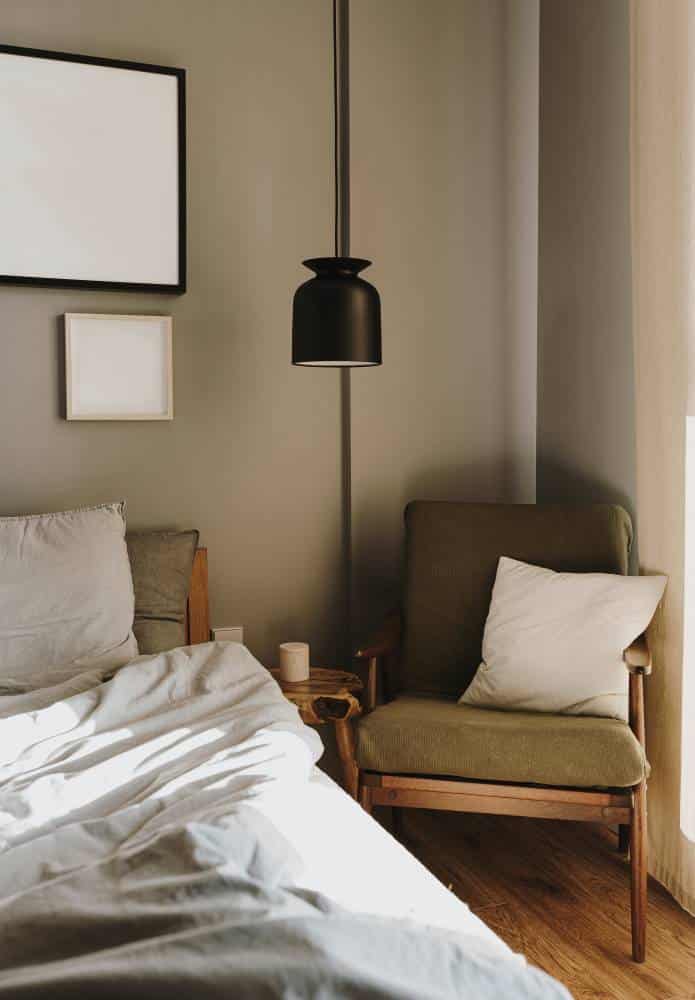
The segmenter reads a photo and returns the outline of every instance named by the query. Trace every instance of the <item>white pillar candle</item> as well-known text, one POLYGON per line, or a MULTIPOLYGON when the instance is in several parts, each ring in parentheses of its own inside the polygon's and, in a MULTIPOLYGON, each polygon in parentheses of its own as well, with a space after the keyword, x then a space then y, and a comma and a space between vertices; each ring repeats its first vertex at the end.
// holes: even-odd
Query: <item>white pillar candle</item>
POLYGON ((309 644, 301 642, 286 642, 279 645, 279 662, 280 678, 282 682, 293 683, 308 680, 310 675, 309 644))

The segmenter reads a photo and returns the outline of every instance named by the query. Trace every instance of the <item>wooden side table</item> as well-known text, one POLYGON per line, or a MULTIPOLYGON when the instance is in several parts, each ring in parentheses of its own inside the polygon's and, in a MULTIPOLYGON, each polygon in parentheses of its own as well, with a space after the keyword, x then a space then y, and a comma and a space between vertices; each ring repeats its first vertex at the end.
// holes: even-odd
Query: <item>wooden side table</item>
POLYGON ((356 800, 358 793, 358 770, 355 758, 355 746, 351 719, 363 711, 357 695, 363 688, 362 680, 355 674, 339 670, 319 668, 312 668, 310 678, 306 681, 293 683, 281 682, 278 668, 269 671, 278 682, 287 699, 297 706, 303 721, 310 725, 319 725, 332 722, 334 726, 338 751, 342 766, 345 790, 356 800))

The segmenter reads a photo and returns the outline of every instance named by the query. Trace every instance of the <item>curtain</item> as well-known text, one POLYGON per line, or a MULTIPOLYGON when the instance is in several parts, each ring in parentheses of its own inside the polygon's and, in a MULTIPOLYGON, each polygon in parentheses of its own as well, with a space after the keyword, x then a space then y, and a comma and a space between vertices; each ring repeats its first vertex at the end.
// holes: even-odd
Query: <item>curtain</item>
POLYGON ((666 595, 650 633, 655 668, 646 682, 647 752, 652 768, 648 797, 650 870, 688 911, 695 913, 695 499, 695 85, 695 0, 631 0, 631 165, 633 316, 636 392, 637 512, 640 566, 644 572, 664 572, 670 577, 666 595))

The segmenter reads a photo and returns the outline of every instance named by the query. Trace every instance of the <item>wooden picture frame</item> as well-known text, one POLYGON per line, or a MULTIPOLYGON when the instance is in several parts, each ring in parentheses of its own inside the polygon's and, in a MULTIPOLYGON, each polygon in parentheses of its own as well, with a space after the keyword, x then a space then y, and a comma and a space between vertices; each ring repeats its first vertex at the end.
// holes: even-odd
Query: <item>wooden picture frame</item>
POLYGON ((185 70, 177 68, 0 44, 0 130, 3 152, 0 162, 0 283, 183 293, 186 289, 186 193, 185 70))
POLYGON ((172 319, 168 316, 97 314, 74 314, 65 314, 65 349, 66 419, 72 421, 141 421, 173 419, 173 344, 172 319))

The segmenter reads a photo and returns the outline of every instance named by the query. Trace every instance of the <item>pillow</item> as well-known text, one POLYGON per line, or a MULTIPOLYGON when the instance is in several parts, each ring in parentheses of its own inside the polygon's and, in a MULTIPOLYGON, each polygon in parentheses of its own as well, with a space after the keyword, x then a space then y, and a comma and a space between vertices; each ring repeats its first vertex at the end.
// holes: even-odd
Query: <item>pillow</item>
POLYGON ((128 534, 126 538, 133 577, 135 596, 135 617, 134 630, 141 653, 151 654, 182 646, 186 644, 185 615, 194 557, 200 535, 196 530, 180 532, 157 531, 128 534))
POLYGON ((459 703, 489 708, 612 717, 628 721, 628 673, 622 659, 623 650, 647 628, 667 585, 665 576, 625 576, 597 573, 559 573, 502 556, 499 561, 483 638, 483 661, 459 703))
POLYGON ((27 690, 59 683, 87 670, 103 672, 119 667, 139 654, 132 630, 134 607, 133 585, 125 541, 125 503, 116 503, 59 513, 0 518, 0 685, 11 690, 27 690))

